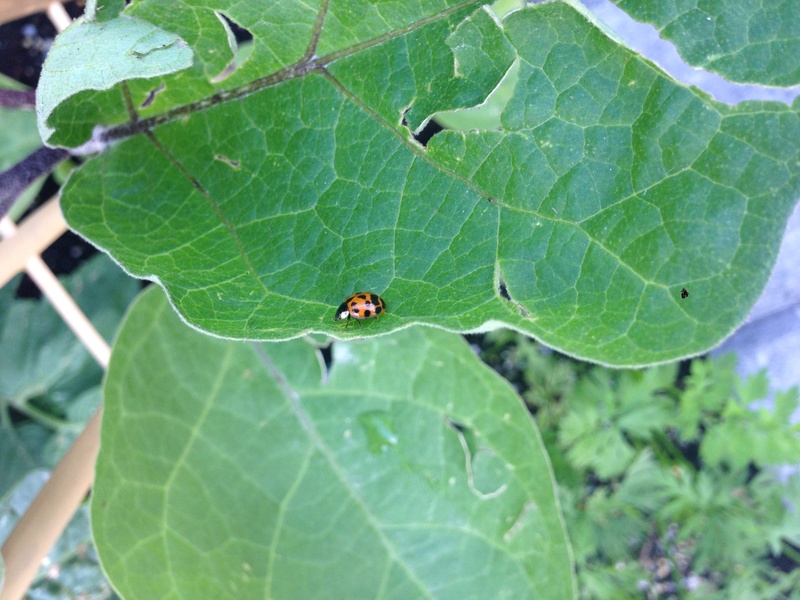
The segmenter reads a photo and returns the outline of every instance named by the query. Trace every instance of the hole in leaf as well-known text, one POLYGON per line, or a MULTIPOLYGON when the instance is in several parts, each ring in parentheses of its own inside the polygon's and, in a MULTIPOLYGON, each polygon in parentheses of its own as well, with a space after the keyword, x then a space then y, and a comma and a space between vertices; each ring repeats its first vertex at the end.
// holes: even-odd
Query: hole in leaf
MULTIPOLYGON (((438 123, 434 119, 430 119, 422 128, 422 129, 416 132, 409 130, 412 136, 421 146, 426 147, 433 136, 444 130, 444 127, 438 123)), ((404 114, 402 119, 402 123, 406 128, 410 128, 404 114)))
POLYGON ((500 297, 508 301, 511 301, 511 298, 508 292, 507 286, 506 286, 505 282, 501 280, 498 285, 498 293, 500 297))
POLYGON ((254 40, 251 32, 223 13, 218 13, 226 21, 228 29, 235 37, 237 43, 242 44, 245 42, 254 40))
POLYGON ((158 94, 166 88, 165 84, 162 82, 158 87, 150 91, 145 99, 140 106, 141 108, 145 108, 151 105, 155 99, 158 94))
POLYGON ((333 361, 332 345, 330 344, 319 347, 318 349, 322 357, 324 364, 329 371, 333 361))
POLYGON ((322 375, 321 379, 322 383, 327 383, 329 379, 333 366, 333 344, 329 342, 324 344, 313 344, 319 354, 321 362, 322 375))
POLYGON ((502 116, 509 101, 512 97, 518 82, 522 62, 518 60, 513 62, 495 88, 484 101, 476 106, 440 112, 435 115, 435 119, 444 128, 467 133, 475 130, 486 131, 495 130, 499 131, 503 129, 502 116))
POLYGON ((220 73, 212 79, 212 83, 218 83, 229 77, 246 62, 252 51, 253 45, 252 41, 253 37, 251 32, 234 21, 228 16, 221 12, 217 11, 215 13, 225 29, 227 34, 228 42, 232 55, 232 59, 220 73))
POLYGON ((224 155, 216 154, 214 158, 226 164, 235 170, 238 170, 240 166, 240 160, 235 160, 224 155))
POLYGON ((506 284, 501 275, 497 281, 497 290, 499 297, 513 304, 516 308, 520 316, 524 318, 530 318, 530 313, 523 305, 516 301, 511 297, 506 284))
POLYGON ((427 146, 430 140, 438 133, 444 130, 442 126, 431 118, 426 124, 414 137, 423 147, 427 146))
POLYGON ((463 434, 468 428, 464 425, 455 421, 451 420, 450 418, 445 416, 445 421, 448 426, 463 434))

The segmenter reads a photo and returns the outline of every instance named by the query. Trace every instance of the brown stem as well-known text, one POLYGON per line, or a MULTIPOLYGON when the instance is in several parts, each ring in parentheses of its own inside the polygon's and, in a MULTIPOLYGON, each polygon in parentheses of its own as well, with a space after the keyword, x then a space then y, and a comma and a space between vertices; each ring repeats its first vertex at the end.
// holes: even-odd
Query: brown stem
POLYGON ((66 150, 45 147, 41 147, 10 168, 0 174, 0 218, 6 215, 18 196, 36 179, 51 172, 57 164, 70 155, 66 150))

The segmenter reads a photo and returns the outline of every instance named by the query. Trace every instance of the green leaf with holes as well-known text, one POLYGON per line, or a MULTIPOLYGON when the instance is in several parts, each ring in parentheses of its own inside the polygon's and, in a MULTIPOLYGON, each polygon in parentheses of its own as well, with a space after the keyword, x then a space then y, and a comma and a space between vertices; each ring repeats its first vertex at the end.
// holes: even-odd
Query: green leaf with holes
POLYGON ((664 38, 674 43, 679 52, 689 64, 719 73, 731 81, 788 87, 800 84, 800 0, 712 0, 701 2, 686 2, 679 0, 660 0, 656 2, 642 2, 638 0, 614 0, 618 5, 635 19, 654 25, 664 38))
MULTIPOLYGON (((211 7, 140 0, 125 11, 168 27, 195 51, 193 68, 158 80, 138 80, 92 97, 91 110, 109 109, 105 138, 120 140, 73 175, 63 194, 64 213, 71 226, 115 257, 133 275, 161 282, 181 315, 194 326, 222 337, 281 341, 315 331, 337 337, 383 334, 422 322, 455 331, 483 330, 506 324, 564 352, 610 365, 629 366, 676 359, 709 350, 740 324, 763 289, 789 215, 800 192, 800 123, 797 106, 753 102, 731 108, 681 85, 605 35, 592 21, 565 2, 540 3, 499 17, 478 3, 398 2, 259 3, 218 1, 211 7), (481 104, 512 66, 518 79, 494 129, 438 132, 425 147, 412 137, 432 115, 481 104), (333 322, 334 310, 348 294, 359 291, 376 292, 385 299, 388 313, 360 328, 333 322), (248 59, 241 62, 232 22, 255 37, 248 59), (136 120, 118 123, 126 102, 137 112, 136 120)), ((87 122, 76 104, 54 113, 58 138, 82 142, 87 122)))
POLYGON ((118 336, 106 381, 102 441, 92 502, 93 533, 105 571, 125 599, 176 598, 299 598, 570 598, 575 592, 570 553, 556 499, 551 468, 533 420, 512 388, 479 360, 459 335, 418 327, 367 341, 334 343, 331 367, 327 374, 318 349, 305 339, 275 344, 224 341, 201 334, 182 323, 159 288, 150 287, 133 306, 118 336))
MULTIPOLYGON (((128 16, 121 16, 102 22, 79 19, 57 37, 42 68, 40 83, 36 96, 36 106, 39 130, 43 140, 48 143, 54 130, 48 122, 54 109, 70 98, 88 90, 106 90, 124 81, 139 78, 150 78, 185 69, 191 65, 192 52, 180 38, 144 20, 128 16)), ((73 100, 73 104, 85 102, 86 95, 73 100)))

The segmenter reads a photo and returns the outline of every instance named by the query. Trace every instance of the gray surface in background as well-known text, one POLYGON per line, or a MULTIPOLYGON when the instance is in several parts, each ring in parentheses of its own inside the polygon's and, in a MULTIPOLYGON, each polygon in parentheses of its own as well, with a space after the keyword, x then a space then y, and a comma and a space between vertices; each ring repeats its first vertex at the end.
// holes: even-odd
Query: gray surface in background
MULTIPOLYGON (((800 256, 800 209, 796 206, 788 224, 777 261, 766 288, 743 325, 719 347, 712 352, 712 356, 734 351, 739 356, 738 371, 741 376, 747 376, 764 368, 768 370, 771 390, 784 390, 800 383, 800 280, 796 257, 800 256)), ((770 88, 752 85, 733 84, 717 75, 686 65, 671 42, 660 39, 656 28, 632 20, 628 15, 606 0, 582 0, 583 4, 627 45, 658 65, 677 80, 702 89, 718 101, 733 104, 747 100, 771 100, 790 104, 800 93, 800 86, 788 89, 770 88)))

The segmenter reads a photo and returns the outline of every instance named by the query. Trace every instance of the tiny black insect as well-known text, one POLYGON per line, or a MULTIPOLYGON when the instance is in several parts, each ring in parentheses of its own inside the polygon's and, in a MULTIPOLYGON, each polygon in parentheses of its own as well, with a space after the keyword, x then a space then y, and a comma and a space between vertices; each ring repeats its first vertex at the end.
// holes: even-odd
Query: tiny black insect
POLYGON ((687 292, 686 288, 682 288, 681 293, 681 298, 684 299, 688 297, 689 295, 688 290, 687 292))

